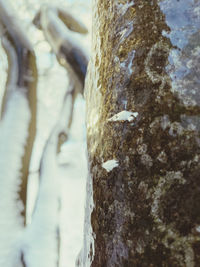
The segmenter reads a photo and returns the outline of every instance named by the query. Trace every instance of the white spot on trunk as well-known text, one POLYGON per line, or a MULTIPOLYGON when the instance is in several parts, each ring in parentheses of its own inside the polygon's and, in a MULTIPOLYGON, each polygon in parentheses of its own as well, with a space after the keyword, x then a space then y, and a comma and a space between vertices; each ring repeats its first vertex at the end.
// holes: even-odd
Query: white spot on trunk
POLYGON ((107 120, 110 121, 127 121, 131 122, 132 121, 138 116, 138 112, 132 112, 124 110, 124 111, 119 112, 119 113, 114 115, 114 116, 107 120))
POLYGON ((117 1, 117 5, 116 5, 118 9, 120 12, 121 16, 123 16, 127 11, 130 7, 134 5, 134 1, 130 3, 124 3, 126 4, 121 3, 119 4, 117 0, 116 3, 117 1))
POLYGON ((196 227, 196 231, 200 233, 200 225, 196 227))
POLYGON ((115 168, 116 167, 118 167, 118 161, 114 159, 110 160, 109 160, 103 163, 102 166, 103 168, 107 170, 107 172, 109 172, 115 168))
POLYGON ((167 156, 165 152, 163 151, 161 151, 157 158, 160 162, 165 163, 167 162, 167 156))

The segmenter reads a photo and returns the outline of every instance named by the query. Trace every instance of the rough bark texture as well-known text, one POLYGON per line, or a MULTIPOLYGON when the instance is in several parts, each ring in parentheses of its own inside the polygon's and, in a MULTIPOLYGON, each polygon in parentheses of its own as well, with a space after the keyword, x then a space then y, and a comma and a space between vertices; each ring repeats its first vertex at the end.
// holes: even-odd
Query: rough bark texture
POLYGON ((90 173, 88 184, 93 183, 93 191, 94 207, 91 214, 91 223, 93 231, 94 245, 94 251, 92 256, 92 250, 84 253, 83 266, 87 266, 88 258, 92 267, 105 266, 184 266, 189 267, 200 266, 200 134, 200 82, 199 78, 200 58, 200 2, 195 0, 154 0, 150 1, 142 0, 95 0, 94 4, 93 17, 93 49, 86 86, 88 146, 90 173), (136 116, 115 120, 112 116, 124 110, 133 112, 136 116), (106 170, 103 163, 114 159, 119 165, 110 170, 106 170))

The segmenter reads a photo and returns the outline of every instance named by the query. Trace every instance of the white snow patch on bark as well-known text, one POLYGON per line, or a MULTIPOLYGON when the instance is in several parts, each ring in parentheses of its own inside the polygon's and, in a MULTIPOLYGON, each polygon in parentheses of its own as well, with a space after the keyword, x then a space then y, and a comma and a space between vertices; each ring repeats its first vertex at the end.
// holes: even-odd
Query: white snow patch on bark
POLYGON ((120 64, 123 69, 125 69, 129 77, 130 77, 133 72, 132 68, 133 64, 133 62, 135 55, 135 50, 134 50, 130 52, 129 52, 128 56, 126 60, 120 64))
POLYGON ((133 62, 133 60, 135 56, 135 50, 134 50, 130 52, 129 55, 129 59, 128 70, 130 76, 133 72, 132 68, 133 62))
POLYGON ((138 112, 136 112, 124 111, 126 110, 122 111, 116 114, 112 117, 109 119, 107 120, 110 121, 114 121, 112 122, 119 121, 127 121, 131 122, 132 121, 138 116, 138 112))
POLYGON ((117 0, 116 3, 117 1, 116 5, 119 10, 120 14, 123 15, 125 14, 130 7, 134 5, 134 1, 133 1, 129 3, 124 3, 126 4, 121 3, 119 4, 117 0))
POLYGON ((109 172, 119 165, 117 160, 113 159, 111 160, 109 160, 103 163, 102 166, 103 168, 107 170, 107 172, 109 172))
POLYGON ((199 224, 196 228, 196 231, 200 233, 200 226, 199 224))
POLYGON ((127 22, 124 29, 122 29, 122 31, 120 33, 121 37, 120 35, 120 40, 119 42, 121 43, 130 35, 133 30, 133 21, 128 21, 128 24, 127 22))
POLYGON ((18 192, 20 188, 21 181, 20 180, 21 173, 20 172, 22 165, 22 159, 27 138, 30 119, 30 112, 28 102, 21 89, 14 88, 16 89, 11 92, 10 98, 7 104, 4 116, 0 123, 0 197, 1 195, 0 207, 0 266, 12 267, 15 266, 21 266, 20 261, 20 256, 21 242, 23 227, 23 219, 20 212, 23 210, 23 205, 19 198, 18 192))

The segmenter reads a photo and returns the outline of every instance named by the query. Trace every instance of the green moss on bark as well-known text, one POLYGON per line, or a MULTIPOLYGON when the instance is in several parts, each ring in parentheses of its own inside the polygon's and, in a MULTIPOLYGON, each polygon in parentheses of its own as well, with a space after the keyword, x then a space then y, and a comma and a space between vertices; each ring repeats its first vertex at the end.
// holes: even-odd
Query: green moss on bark
MULTIPOLYGON (((198 265, 199 258, 197 249, 200 239, 200 233, 196 230, 199 224, 200 189, 198 175, 200 168, 198 163, 200 155, 199 129, 198 80, 193 64, 199 69, 199 63, 194 56, 198 49, 197 41, 199 26, 190 20, 188 24, 196 30, 192 33, 180 25, 180 29, 188 40, 187 45, 178 48, 170 34, 177 30, 173 25, 173 18, 168 17, 170 7, 176 15, 183 11, 177 9, 177 4, 171 0, 159 1, 96 1, 96 12, 94 16, 94 48, 96 52, 92 58, 86 89, 87 107, 88 146, 91 176, 93 185, 94 208, 91 217, 91 222, 95 238, 94 244, 95 250, 92 266, 182 266, 190 267, 198 265), (139 113, 133 120, 109 121, 110 117, 124 110, 139 113), (102 163, 112 159, 117 159, 119 166, 110 171, 103 169, 102 163), (183 71, 181 65, 187 63, 183 71)), ((187 15, 193 19, 192 9, 199 8, 199 4, 195 2, 196 7, 191 5, 187 15)))

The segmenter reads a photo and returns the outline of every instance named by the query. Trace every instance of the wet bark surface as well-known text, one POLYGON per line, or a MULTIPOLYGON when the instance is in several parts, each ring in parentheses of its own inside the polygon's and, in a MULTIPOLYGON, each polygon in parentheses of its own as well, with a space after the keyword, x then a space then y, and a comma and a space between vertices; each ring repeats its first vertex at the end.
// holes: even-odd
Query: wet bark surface
POLYGON ((91 214, 91 220, 94 242, 94 252, 88 251, 87 256, 91 261, 91 266, 184 266, 191 267, 200 265, 200 147, 200 82, 199 78, 200 60, 200 2, 193 0, 132 1, 124 0, 119 1, 96 0, 94 4, 93 43, 93 53, 90 64, 86 85, 87 113, 88 148, 91 179, 93 190, 94 207, 91 214), (124 110, 138 114, 130 119, 112 120, 113 116, 124 110), (103 163, 114 159, 119 165, 108 171, 103 167, 103 163))

